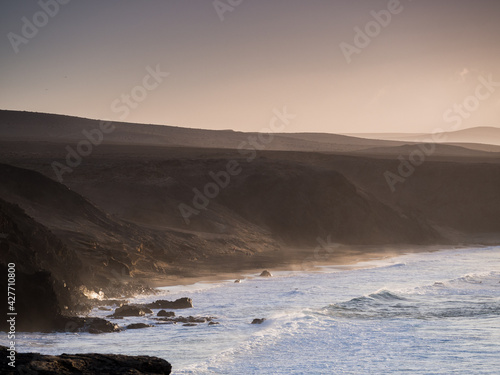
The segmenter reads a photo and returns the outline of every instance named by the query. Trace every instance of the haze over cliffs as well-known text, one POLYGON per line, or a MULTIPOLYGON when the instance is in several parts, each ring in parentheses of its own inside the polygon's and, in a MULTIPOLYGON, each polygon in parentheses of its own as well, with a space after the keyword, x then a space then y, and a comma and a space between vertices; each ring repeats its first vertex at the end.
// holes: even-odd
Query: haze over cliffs
POLYGON ((102 292, 107 296, 139 292, 148 279, 224 272, 253 267, 265 267, 272 262, 301 262, 323 240, 346 247, 379 246, 484 244, 497 243, 500 238, 500 153, 486 151, 465 138, 452 144, 428 145, 396 141, 382 141, 324 134, 273 134, 268 142, 259 141, 259 134, 228 131, 212 131, 148 125, 112 123, 114 130, 103 137, 77 164, 60 176, 54 170, 54 162, 67 166, 69 147, 75 151, 87 133, 100 126, 100 121, 45 114, 8 111, 0 111, 0 232, 4 234, 2 263, 15 258, 22 266, 20 271, 31 275, 42 272, 37 278, 57 301, 59 312, 78 310, 89 292, 102 292), (78 298, 70 298, 70 290, 78 290, 78 298))

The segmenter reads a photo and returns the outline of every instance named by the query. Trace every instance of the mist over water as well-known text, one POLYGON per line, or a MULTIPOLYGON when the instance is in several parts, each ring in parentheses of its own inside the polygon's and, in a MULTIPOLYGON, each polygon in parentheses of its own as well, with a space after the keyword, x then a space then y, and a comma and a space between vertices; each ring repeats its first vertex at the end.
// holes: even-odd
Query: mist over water
MULTIPOLYGON (((414 374, 497 374, 500 363, 500 247, 489 248, 449 250, 432 253, 410 254, 380 261, 365 262, 351 267, 320 267, 317 272, 303 273, 279 272, 271 279, 249 278, 237 285, 232 281, 163 288, 162 295, 138 297, 135 302, 146 302, 161 298, 192 297, 194 309, 176 311, 177 315, 215 316, 221 324, 217 326, 200 325, 193 327, 178 325, 162 325, 149 328, 102 335, 60 333, 56 334, 25 334, 19 340, 19 350, 51 354, 93 352, 154 355, 172 362, 175 374, 382 374, 408 372, 414 374), (263 325, 250 325, 253 318, 267 318, 263 325)), ((150 318, 125 318, 116 322, 122 326, 135 322, 158 323, 150 318)), ((104 316, 111 312, 95 310, 93 315, 104 316)))

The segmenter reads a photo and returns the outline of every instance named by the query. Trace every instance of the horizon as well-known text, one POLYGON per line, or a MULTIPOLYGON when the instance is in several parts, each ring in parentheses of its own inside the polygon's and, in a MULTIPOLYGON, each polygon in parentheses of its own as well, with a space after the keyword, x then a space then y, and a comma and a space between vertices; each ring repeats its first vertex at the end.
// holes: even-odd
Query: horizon
POLYGON ((347 1, 324 2, 276 1, 233 2, 217 9, 212 2, 145 2, 122 1, 118 7, 111 2, 88 1, 84 3, 50 0, 19 2, 3 5, 1 28, 4 36, 0 45, 0 99, 3 109, 28 111, 147 124, 167 124, 187 128, 255 132, 267 124, 274 108, 288 107, 298 117, 285 131, 339 134, 388 133, 430 133, 439 127, 447 131, 484 126, 498 127, 500 67, 500 52, 492 47, 500 30, 496 17, 500 3, 489 0, 472 3, 462 0, 447 5, 429 1, 364 1, 353 4, 347 1))
MULTIPOLYGON (((85 120, 94 121, 109 121, 113 123, 118 123, 134 125, 161 126, 195 130, 222 131, 228 131, 246 133, 256 133, 256 131, 248 131, 232 129, 215 129, 203 128, 187 127, 171 124, 148 123, 124 121, 115 121, 107 119, 85 117, 59 113, 53 113, 22 110, 0 109, 0 111, 5 111, 12 112, 47 115, 51 116, 72 117, 85 120)), ((356 137, 356 135, 397 135, 420 136, 425 136, 433 133, 426 133, 384 132, 378 133, 374 132, 360 133, 342 133, 320 132, 301 131, 297 132, 288 132, 286 130, 275 133, 278 134, 322 134, 339 135, 349 137, 356 137)), ((441 132, 442 133, 451 133, 477 129, 500 129, 500 127, 492 126, 474 126, 470 127, 466 127, 461 129, 441 132)))

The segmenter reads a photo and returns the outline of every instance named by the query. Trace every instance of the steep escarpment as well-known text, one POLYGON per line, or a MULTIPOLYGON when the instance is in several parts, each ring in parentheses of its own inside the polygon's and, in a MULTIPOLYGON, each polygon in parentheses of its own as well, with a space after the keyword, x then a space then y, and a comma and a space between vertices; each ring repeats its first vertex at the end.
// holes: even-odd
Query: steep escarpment
MULTIPOLYGON (((40 330, 49 329, 55 326, 58 316, 70 307, 76 305, 82 296, 79 288, 82 284, 81 277, 83 269, 82 264, 74 252, 66 247, 58 238, 45 227, 26 215, 19 207, 0 199, 0 233, 2 233, 1 246, 0 271, 3 276, 0 280, 0 289, 3 295, 7 296, 8 264, 14 264, 15 274, 15 283, 14 287, 15 299, 15 310, 22 319, 18 319, 17 330, 40 330)), ((1 320, 0 329, 6 330, 6 319, 1 320)), ((3 309, 7 309, 8 305, 4 304, 3 309)))
MULTIPOLYGON (((171 264, 173 255, 185 262, 193 256, 206 256, 212 251, 217 254, 223 254, 225 249, 234 245, 230 239, 220 237, 206 241, 188 233, 178 234, 157 232, 117 221, 97 208, 84 198, 65 187, 35 172, 5 165, 0 165, 2 180, 0 193, 17 204, 10 203, 0 198, 0 215, 1 251, 0 272, 6 276, 10 265, 15 268, 15 311, 19 317, 16 326, 17 331, 32 331, 65 330, 74 326, 103 326, 105 322, 87 322, 80 318, 70 318, 74 314, 82 311, 91 306, 85 296, 119 296, 141 292, 149 276, 174 274, 179 271, 171 264), (34 217, 28 216, 19 205, 24 206, 34 217), (46 226, 37 221, 45 222, 46 226)), ((7 276, 0 281, 0 290, 7 296, 7 276)), ((0 325, 0 331, 9 329, 5 318, 0 325)), ((104 326, 108 331, 114 327, 104 326)))
POLYGON ((68 175, 66 183, 75 191, 90 198, 106 211, 139 226, 181 231, 206 237, 223 236, 234 236, 233 246, 248 254, 261 243, 267 243, 270 250, 274 241, 291 246, 315 246, 317 238, 329 236, 337 242, 348 244, 428 243, 443 240, 421 216, 411 210, 403 211, 383 203, 366 189, 358 187, 336 170, 306 166, 300 163, 261 157, 249 162, 234 152, 218 158, 202 155, 192 158, 141 159, 126 161, 116 161, 112 168, 97 162, 83 166, 73 175, 68 175), (227 172, 228 164, 237 166, 232 176, 227 172))
POLYGON ((323 238, 329 236, 339 243, 360 244, 427 243, 442 239, 425 221, 413 216, 411 212, 401 213, 384 204, 372 195, 350 182, 341 174, 335 171, 310 168, 290 163, 265 161, 261 160, 240 175, 221 195, 221 203, 235 211, 246 219, 268 228, 285 242, 291 245, 311 245, 318 237, 323 238))
MULTIPOLYGON (((388 172, 398 175, 401 163, 396 152, 393 157, 376 158, 320 155, 310 154, 309 158, 301 157, 301 163, 338 170, 356 185, 372 194, 382 202, 405 212, 413 212, 436 228, 460 242, 482 242, 481 238, 490 238, 489 243, 497 243, 500 236, 500 183, 500 159, 493 153, 491 158, 478 161, 474 159, 460 158, 429 157, 409 175, 401 179, 391 189, 384 175, 388 172)), ((402 156, 408 158, 408 153, 402 156)))
MULTIPOLYGON (((144 172, 135 168, 130 168, 121 174, 122 169, 93 171, 86 180, 89 184, 79 183, 77 189, 71 189, 37 172, 0 163, 0 197, 19 205, 31 216, 51 230, 65 244, 76 252, 84 264, 89 265, 92 279, 97 284, 124 278, 129 280, 142 272, 164 273, 173 271, 170 265, 176 260, 185 260, 224 254, 231 249, 243 247, 250 253, 267 248, 271 250, 278 248, 279 244, 264 230, 231 213, 227 214, 224 219, 229 229, 212 221, 205 231, 197 231, 192 228, 181 227, 177 228, 162 225, 161 215, 167 223, 171 212, 174 219, 183 220, 176 205, 183 200, 172 201, 165 214, 163 204, 155 205, 156 201, 165 202, 168 198, 163 187, 156 190, 144 183, 148 179, 136 175, 144 172), (105 208, 100 208, 77 192, 81 191, 105 208), (99 199, 88 193, 91 187, 102 194, 99 199), (115 212, 114 207, 123 209, 115 212), (141 206, 147 208, 137 211, 141 206)), ((189 196, 189 187, 177 189, 189 196)))
POLYGON ((24 169, 1 164, 0 169, 0 197, 21 207, 32 218, 50 230, 52 235, 57 238, 66 248, 70 249, 81 264, 80 276, 82 280, 89 289, 109 289, 108 292, 130 276, 130 267, 133 261, 128 254, 136 252, 141 243, 136 230, 124 224, 114 221, 111 217, 100 210, 87 200, 58 182, 53 181, 38 173, 24 169))

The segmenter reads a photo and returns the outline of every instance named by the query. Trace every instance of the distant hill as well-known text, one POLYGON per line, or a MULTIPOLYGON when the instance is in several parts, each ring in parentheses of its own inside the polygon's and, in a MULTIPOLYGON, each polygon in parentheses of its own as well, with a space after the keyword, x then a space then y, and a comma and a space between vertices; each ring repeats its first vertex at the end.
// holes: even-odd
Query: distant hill
MULTIPOLYGON (((500 146, 485 145, 482 148, 480 144, 473 144, 468 147, 463 147, 468 144, 434 144, 427 149, 430 150, 434 150, 429 156, 433 157, 460 158, 471 158, 478 159, 482 158, 491 159, 495 158, 500 159, 500 146)), ((419 150, 418 146, 415 144, 406 144, 402 146, 370 148, 353 152, 357 155, 382 156, 394 157, 396 158, 400 155, 408 155, 414 151, 419 150)))
MULTIPOLYGON (((185 128, 173 126, 137 124, 131 123, 113 122, 114 130, 104 136, 103 144, 142 145, 177 147, 238 149, 244 145, 248 148, 249 139, 258 137, 258 133, 248 133, 229 130, 210 130, 185 128)), ((82 134, 83 130, 88 132, 99 127, 100 121, 76 117, 39 113, 0 110, 0 140, 9 140, 14 141, 24 140, 66 143, 76 143, 85 138, 82 134)), ((403 146, 409 142, 419 143, 423 138, 411 135, 415 139, 387 140, 381 140, 382 136, 373 135, 373 139, 367 139, 360 137, 322 133, 275 133, 271 142, 263 145, 266 150, 283 151, 330 152, 354 152, 362 150, 403 146)), ((450 143, 456 143, 457 146, 485 151, 500 151, 500 147, 495 150, 473 145, 461 145, 460 142, 466 142, 467 134, 450 138, 450 143)), ((477 139, 487 138, 488 133, 500 146, 500 137, 495 138, 493 132, 483 131, 472 140, 467 142, 473 142, 477 139)))
POLYGON ((430 139, 436 139, 436 143, 472 144, 495 145, 500 147, 500 128, 494 127, 475 127, 456 131, 454 131, 441 133, 437 139, 431 134, 422 133, 418 134, 406 133, 374 133, 352 134, 348 135, 368 139, 374 139, 395 141, 424 142, 430 139))
MULTIPOLYGON (((184 128, 172 126, 136 124, 132 123, 112 122, 115 129, 110 133, 105 135, 103 142, 108 144, 151 145, 175 147, 192 147, 237 149, 243 143, 248 143, 250 137, 256 137, 259 133, 247 133, 228 130, 211 130, 184 128)), ((0 111, 0 139, 7 140, 28 140, 58 142, 77 142, 85 138, 81 135, 83 130, 90 131, 99 127, 99 121, 75 117, 40 113, 9 111, 0 111)), ((321 134, 291 134, 277 133, 270 144, 266 144, 266 149, 272 150, 332 152, 360 150, 364 148, 388 146, 402 144, 398 142, 375 141, 351 137, 321 134)))

